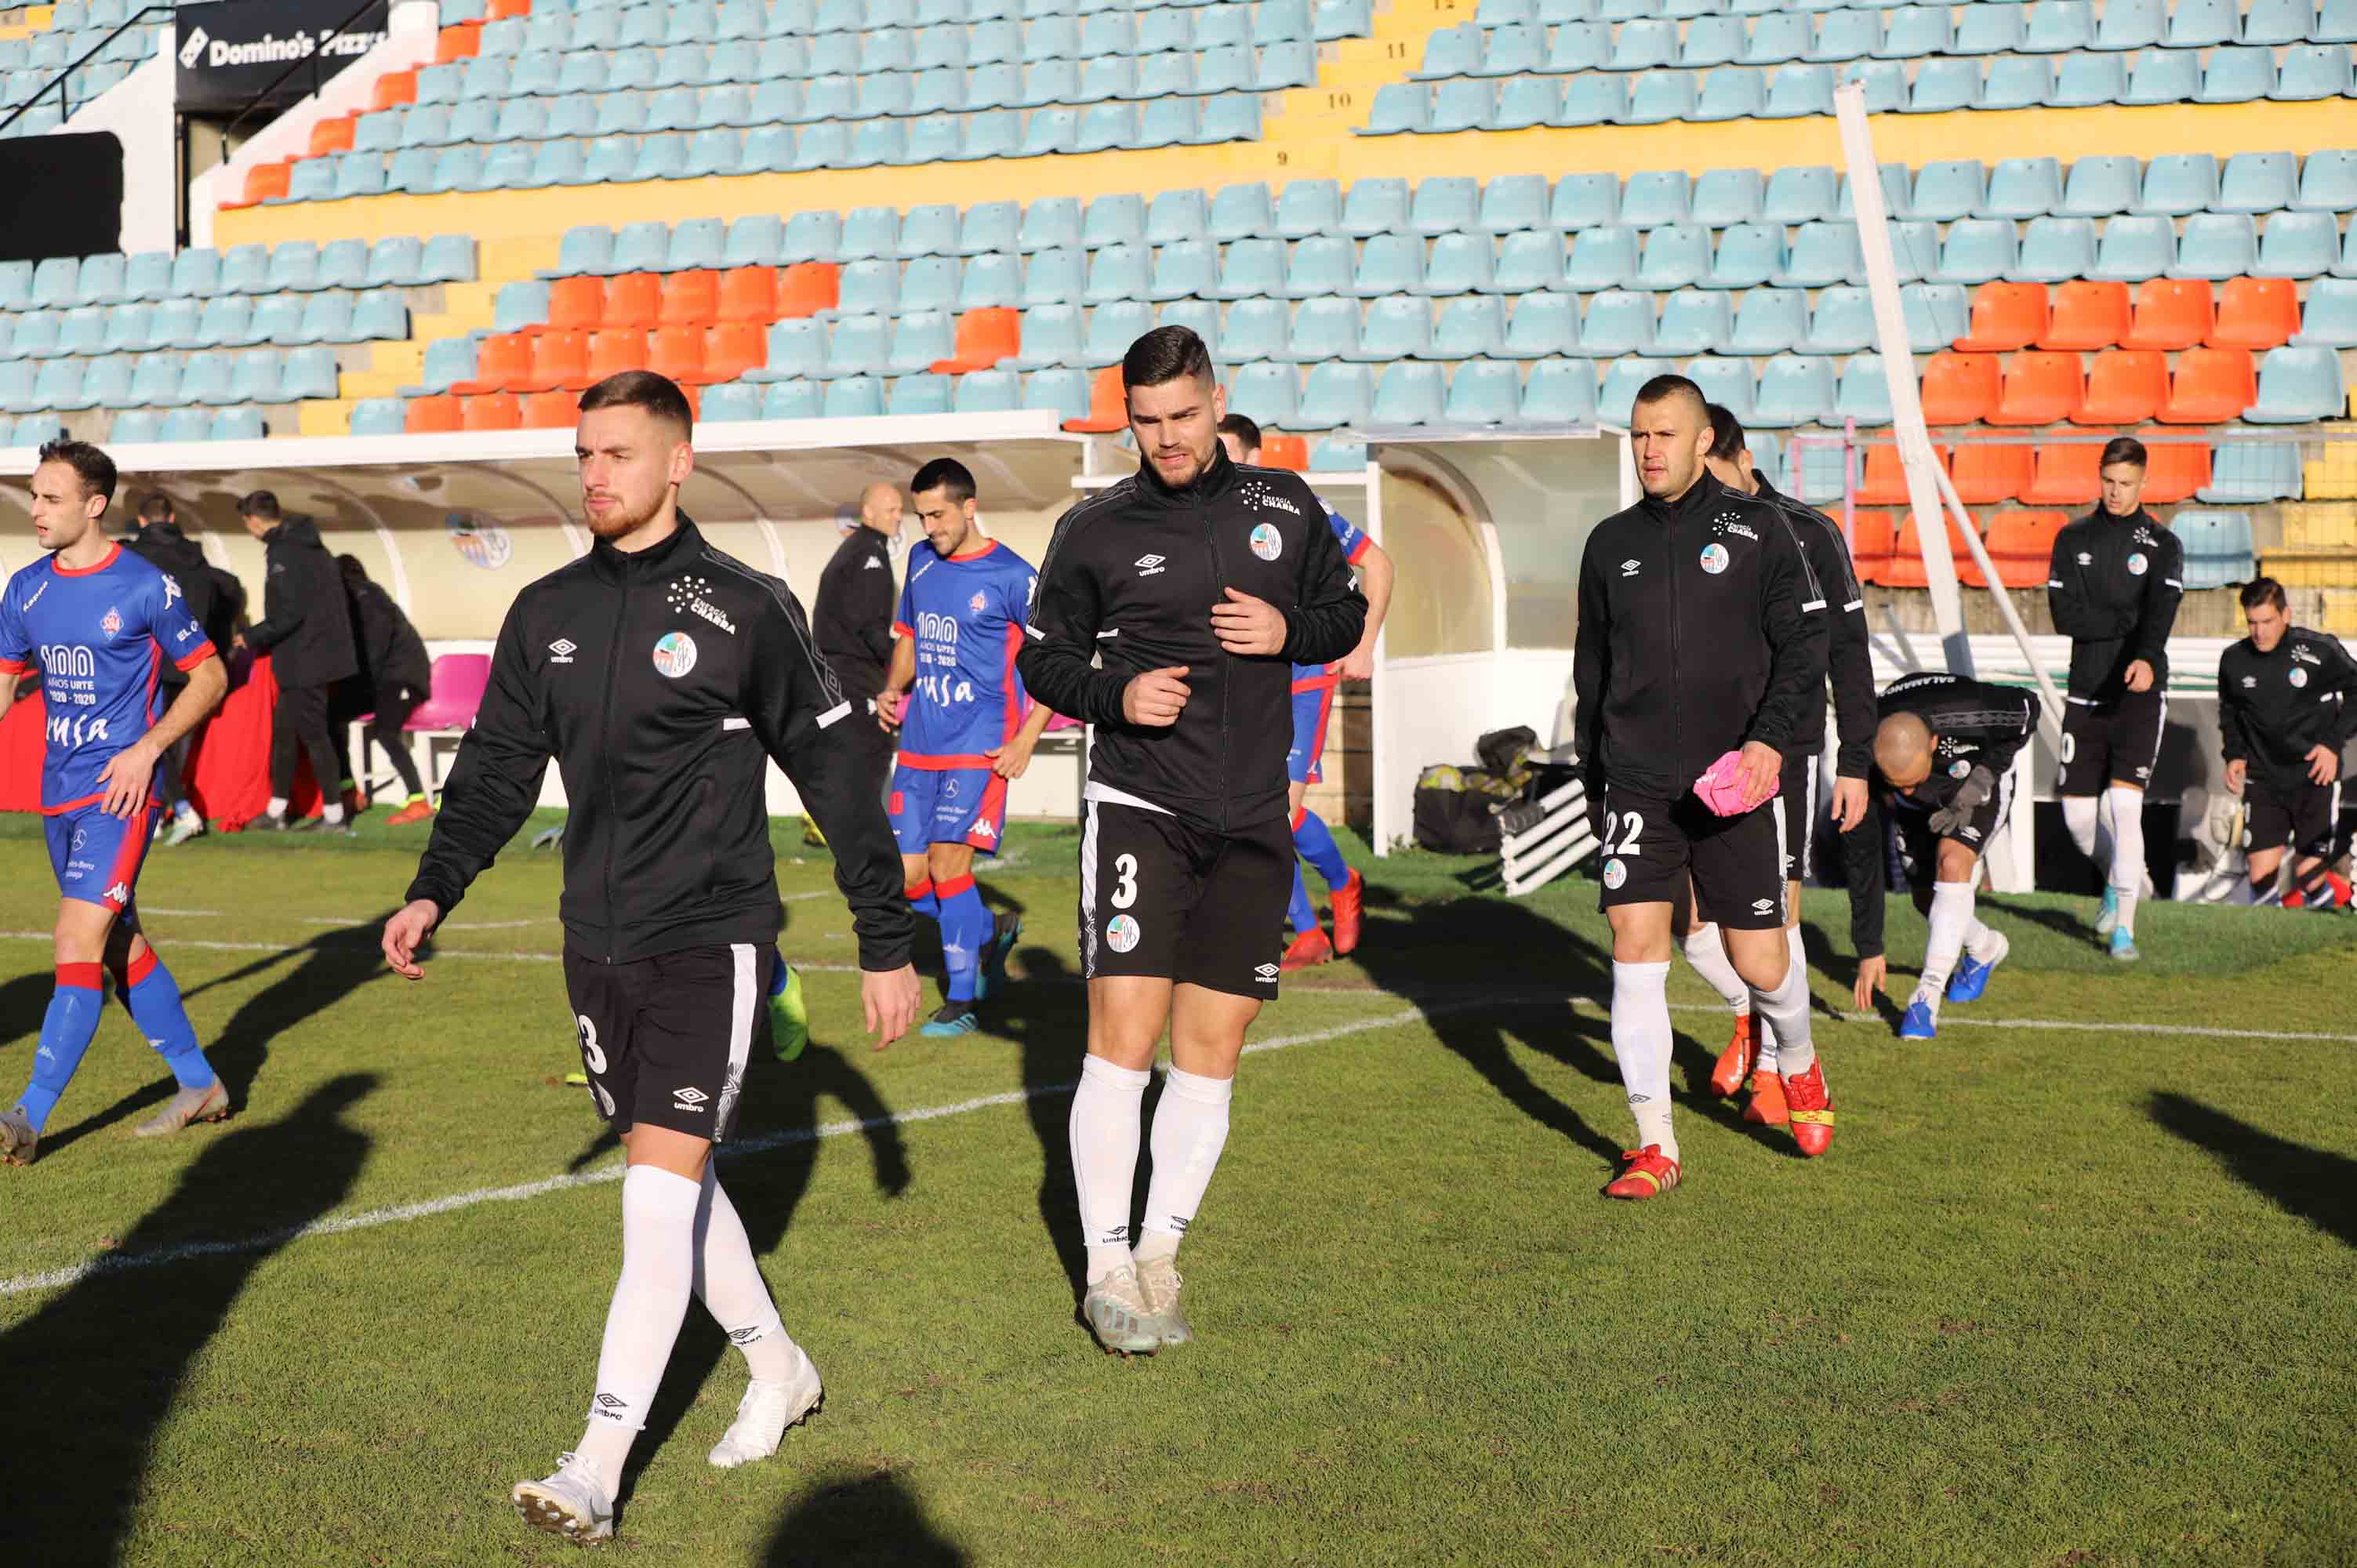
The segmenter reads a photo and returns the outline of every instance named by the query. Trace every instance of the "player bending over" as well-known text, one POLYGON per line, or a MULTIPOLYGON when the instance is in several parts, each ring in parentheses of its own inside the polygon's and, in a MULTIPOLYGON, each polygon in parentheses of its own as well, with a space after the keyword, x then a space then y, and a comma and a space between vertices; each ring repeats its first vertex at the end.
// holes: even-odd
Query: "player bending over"
POLYGON ((31 480, 30 506, 37 542, 48 555, 14 574, 0 595, 0 713, 7 712, 26 674, 38 670, 48 713, 41 811, 60 900, 53 938, 57 985, 42 1022, 31 1079, 13 1110, 0 1113, 0 1164, 30 1165, 45 1124, 92 1041, 102 1006, 102 972, 110 973, 134 1023, 171 1069, 179 1088, 164 1110, 135 1129, 144 1137, 227 1116, 230 1097, 201 1050, 175 982, 140 931, 134 894, 161 802, 153 793, 163 756, 218 704, 228 685, 224 667, 171 575, 104 538, 97 526, 115 490, 116 467, 102 450, 81 442, 45 444, 31 480), (168 662, 188 677, 165 708, 157 672, 168 662))
POLYGON ((1037 576, 1028 562, 978 531, 973 475, 954 458, 936 458, 922 466, 911 482, 911 499, 929 543, 913 549, 893 628, 896 642, 886 685, 877 702, 877 722, 900 736, 888 808, 901 856, 907 900, 917 912, 940 922, 947 975, 944 1002, 920 1032, 928 1036, 952 1036, 978 1031, 976 1005, 1004 983, 1004 963, 1022 928, 1011 913, 993 919, 972 875, 975 854, 996 854, 1003 835, 1008 783, 1023 776, 1051 713, 1028 700, 1015 665, 1037 576))
POLYGON ((2341 751, 2357 731, 2357 706, 2348 700, 2357 686, 2357 666, 2337 638, 2290 625, 2283 588, 2272 578, 2259 577, 2239 595, 2250 634, 2223 650, 2219 666, 2221 731, 2227 788, 2244 800, 2247 823, 2246 863, 2255 902, 2272 902, 2287 846, 2296 846, 2292 890, 2284 902, 2329 909, 2348 902, 2349 886, 2329 869, 2340 815, 2341 751))
POLYGON ((744 1227, 712 1168, 712 1150, 731 1134, 782 919, 764 800, 767 763, 777 760, 835 846, 835 877, 855 915, 866 1019, 883 1045, 906 1031, 920 994, 907 955, 912 928, 886 821, 841 724, 852 714, 787 587, 709 545, 677 501, 694 466, 689 403, 675 383, 651 372, 630 371, 584 393, 576 446, 585 518, 596 541, 589 553, 524 587, 503 620, 479 712, 460 752, 405 906, 386 923, 382 948, 395 972, 421 980, 418 949, 528 819, 553 757, 572 806, 564 842, 565 979, 593 1104, 623 1142, 622 1255, 583 1438, 548 1477, 516 1485, 511 1498, 527 1523, 583 1543, 612 1536, 615 1494, 694 1294, 743 1354, 750 1381, 709 1462, 725 1468, 766 1457, 823 1397, 818 1369, 785 1331, 744 1227))
MULTIPOLYGON (((1920 982, 1899 1030, 1904 1038, 1933 1039, 1943 1000, 1967 1004, 1982 996, 1991 972, 2007 955, 2007 940, 1978 920, 1974 908, 1980 860, 1991 837, 2009 818, 2012 762, 2036 725, 2036 701, 2028 692, 1943 673, 1924 672, 1901 678, 1884 692, 1875 744, 1876 797, 1890 807, 1915 866, 1933 871, 1928 892, 1917 882, 1917 903, 1928 912, 1929 932, 1920 982)), ((1853 999, 1861 1010, 1869 1008, 1888 972, 1883 945, 1886 837, 1876 801, 1870 800, 1865 827, 1844 837, 1854 950, 1860 959, 1853 999)))
MULTIPOLYGON (((1298 865, 1294 866, 1289 917, 1296 934, 1280 962, 1287 972, 1353 952, 1361 935, 1363 881, 1359 873, 1348 866, 1327 823, 1304 804, 1308 785, 1321 781, 1326 736, 1340 682, 1372 679, 1375 645, 1393 590, 1394 562, 1372 540, 1318 499, 1348 564, 1359 571, 1361 591, 1368 603, 1366 628, 1357 647, 1342 659, 1328 664, 1297 664, 1292 672, 1292 743, 1287 757, 1290 820, 1297 855, 1315 867, 1329 886, 1335 931, 1329 943, 1320 926, 1298 865)), ((1260 426, 1243 414, 1229 413, 1219 422, 1221 442, 1231 462, 1255 467, 1262 462, 1260 426)))

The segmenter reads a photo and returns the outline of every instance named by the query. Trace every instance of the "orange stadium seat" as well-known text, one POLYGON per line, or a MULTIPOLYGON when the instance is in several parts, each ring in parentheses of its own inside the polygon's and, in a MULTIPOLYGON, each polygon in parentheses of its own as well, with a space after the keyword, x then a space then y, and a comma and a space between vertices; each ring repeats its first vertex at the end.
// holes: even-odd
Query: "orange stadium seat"
POLYGON ((2187 500, 2212 479, 2212 450, 2207 445, 2179 442, 2155 442, 2147 446, 2148 467, 2143 499, 2149 503, 2167 504, 2187 500))
MULTIPOLYGON (((1879 580, 1884 585, 1895 587, 1921 587, 1928 585, 1928 574, 1922 560, 1919 532, 1914 519, 1910 516, 1900 526, 1888 566, 1879 580)), ((1951 521, 1947 524, 1951 555, 1960 567, 1970 564, 1970 553, 1954 524, 1951 521)))
MULTIPOLYGON (((1857 504, 1865 506, 1908 506, 1911 501, 1900 453, 1895 444, 1880 444, 1866 447, 1861 480, 1856 497, 1857 504)), ((1949 448, 1936 445, 1932 447, 1936 458, 1944 467, 1950 461, 1949 448)))
POLYGON ((2052 295, 2050 320, 2038 347, 2056 350, 2091 350, 2115 347, 2128 332, 2133 318, 2127 285, 2119 281, 2077 280, 2058 285, 2052 295))
POLYGON ((1999 405, 1985 416, 1988 424, 2007 425, 2047 425, 2068 419, 2078 413, 2086 392, 2079 357, 2075 354, 2032 350, 2015 354, 2007 360, 1999 405))
POLYGON ((2072 416, 2073 423, 2087 424, 2133 424, 2152 419, 2168 393, 2167 357, 2158 350, 2118 349, 2099 351, 2089 367, 2084 397, 2078 412, 2072 416))
POLYGON ((307 151, 307 156, 317 157, 351 150, 354 143, 356 115, 348 114, 318 121, 312 127, 307 151))
POLYGON ((1934 426, 1980 423, 1998 405, 2001 372, 1996 356, 1962 354, 1945 349, 1932 356, 1923 371, 1920 393, 1926 423, 1934 426))
POLYGON ((619 274, 607 279, 602 326, 608 329, 644 329, 655 326, 660 313, 662 279, 651 272, 619 274))
POLYGON ((700 384, 711 379, 705 372, 702 329, 696 327, 659 327, 651 336, 648 369, 683 385, 700 384))
POLYGON ((1011 307, 984 307, 963 312, 957 320, 952 357, 933 362, 930 368, 934 373, 957 374, 989 369, 1020 352, 1020 312, 1011 307))
POLYGON ((1112 433, 1123 429, 1128 421, 1120 365, 1115 364, 1103 367, 1095 372, 1091 381, 1091 406, 1088 414, 1079 419, 1064 421, 1062 427, 1069 432, 1112 433))
POLYGON ((1265 433, 1261 450, 1263 466, 1305 473, 1308 466, 1308 438, 1298 435, 1265 433))
POLYGON ((585 380, 590 384, 624 371, 649 369, 647 336, 643 330, 609 328, 594 334, 590 339, 589 362, 585 380))
POLYGON ((2091 442, 2042 445, 2036 449, 2033 477, 2019 497, 2024 502, 2038 506, 2075 506, 2093 502, 2099 494, 2100 446, 2091 442))
POLYGON ((659 326, 708 326, 718 317, 718 275, 712 271, 694 270, 665 274, 660 286, 657 322, 659 326))
POLYGON ((456 432, 462 427, 462 413, 459 398, 448 395, 433 395, 410 399, 404 410, 404 431, 410 434, 437 434, 456 432))
POLYGON ((1853 564, 1862 582, 1879 582, 1889 563, 1894 547, 1896 525, 1892 512, 1880 510, 1859 510, 1853 512, 1851 542, 1853 564))
POLYGON ((723 322, 748 322, 767 324, 778 318, 778 269, 762 264, 734 268, 720 274, 716 319, 723 322))
POLYGON ((480 44, 481 23, 462 23, 441 28, 437 38, 435 63, 448 64, 473 58, 479 54, 480 44))
POLYGON ((525 17, 532 14, 532 0, 490 0, 486 12, 486 22, 525 17))
POLYGON ((596 276, 579 276, 556 279, 550 284, 548 318, 543 330, 588 331, 603 324, 606 300, 605 279, 596 276))
POLYGON ((1950 471, 1960 499, 1969 506, 2015 500, 2027 489, 2031 475, 2032 453, 2029 446, 2011 444, 1967 444, 1958 447, 1950 471))
POLYGON ((254 166, 250 168, 244 183, 242 206, 252 206, 271 199, 287 196, 294 159, 288 158, 254 166))
POLYGON ((2222 285, 2215 323, 2207 339, 2209 346, 2262 350, 2281 346, 2300 329, 2300 310, 2295 281, 2287 278, 2244 278, 2227 279, 2222 285))
POLYGON ((1994 282, 1982 285, 1975 293, 1968 334, 1953 343, 1956 349, 1970 352, 2002 352, 2027 349, 2048 331, 2050 314, 2047 288, 2043 284, 1994 282))
POLYGON ((702 354, 705 381, 715 383, 737 380, 748 371, 766 365, 766 327, 756 322, 723 322, 704 328, 702 354))
POLYGON ((2138 287, 2131 330, 2119 340, 2123 348, 2166 350, 2189 349, 2203 342, 2213 327, 2214 314, 2210 283, 2201 280, 2150 279, 2138 287))
POLYGON ((814 261, 791 263, 780 274, 777 292, 777 307, 780 317, 806 317, 823 310, 834 309, 839 300, 840 263, 814 261))
POLYGON ((532 367, 532 335, 526 333, 490 334, 479 340, 475 378, 453 384, 452 391, 463 396, 490 393, 518 387, 530 377, 532 367))
POLYGON ((524 398, 522 409, 522 425, 528 429, 571 428, 576 424, 579 417, 577 394, 563 390, 549 390, 532 392, 524 398))
MULTIPOLYGON (((1983 541, 1998 572, 2001 584, 2010 590, 2041 587, 2048 579, 2054 537, 2068 520, 2063 512, 2008 510, 1996 513, 1986 521, 1983 541)), ((1986 585, 1975 564, 1969 573, 1974 586, 1986 585)))
POLYGON ((382 111, 414 103, 416 90, 416 70, 391 71, 377 79, 372 90, 370 106, 372 111, 382 111))
POLYGON ((522 406, 520 398, 513 392, 499 392, 464 398, 462 409, 462 428, 468 432, 516 430, 522 427, 522 406))
POLYGON ((530 335, 531 361, 527 373, 511 382, 514 390, 536 394, 569 387, 586 387, 588 364, 590 333, 581 329, 544 330, 530 335))
POLYGON ((2156 417, 2169 424, 2216 424, 2236 421, 2256 398, 2256 379, 2253 357, 2248 349, 2192 348, 2179 354, 2168 395, 2156 417))

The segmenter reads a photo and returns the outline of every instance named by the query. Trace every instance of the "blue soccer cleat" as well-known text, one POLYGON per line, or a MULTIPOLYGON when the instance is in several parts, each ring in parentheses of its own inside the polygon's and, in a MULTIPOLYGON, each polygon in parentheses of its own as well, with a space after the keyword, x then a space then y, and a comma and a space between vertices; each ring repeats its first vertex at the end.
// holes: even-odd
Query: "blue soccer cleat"
POLYGON ((2115 961, 2131 962, 2140 960, 2141 954, 2134 940, 2132 931, 2125 928, 2115 927, 2110 935, 2109 954, 2115 961))
POLYGON ((1919 998, 1910 1002, 1902 1019, 1899 1033, 1900 1038, 1928 1040, 1937 1037, 1937 1018, 1930 1002, 1919 998))
POLYGON ((1996 945, 1993 955, 1985 961, 1974 959, 1969 953, 1963 955, 1946 990, 1946 1000, 1952 1003, 1970 1003, 1979 1000, 1984 993, 1992 972, 2007 956, 2009 945, 2002 934, 1992 933, 1996 945))
POLYGON ((2100 937, 2110 937, 2117 926, 2118 916, 2116 891, 2107 884, 2102 895, 2100 913, 2095 925, 2095 932, 2100 937))
POLYGON ((974 1003, 965 1001, 948 1001, 920 1027, 920 1034, 927 1037, 952 1037, 978 1033, 980 1027, 974 1003))
POLYGON ((1023 929, 1020 916, 1003 913, 996 918, 993 934, 985 949, 976 987, 976 1001, 986 1000, 1001 993, 1007 983, 1006 964, 1023 929))

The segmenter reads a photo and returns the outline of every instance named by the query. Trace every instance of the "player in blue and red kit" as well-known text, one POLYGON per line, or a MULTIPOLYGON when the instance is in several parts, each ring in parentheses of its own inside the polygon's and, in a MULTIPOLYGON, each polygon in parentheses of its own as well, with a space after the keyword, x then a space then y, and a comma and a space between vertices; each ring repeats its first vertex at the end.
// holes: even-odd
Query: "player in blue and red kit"
POLYGON ((30 486, 36 539, 49 556, 15 574, 0 595, 0 712, 12 704, 26 676, 38 671, 46 704, 47 746, 41 793, 46 835, 62 900, 54 935, 57 986, 42 1024, 31 1081, 13 1110, 0 1113, 0 1163, 29 1165, 47 1120, 92 1040, 102 1006, 102 972, 111 972, 134 1022, 171 1069, 180 1088, 167 1106, 136 1131, 148 1136, 227 1115, 230 1098, 199 1047, 177 985, 139 931, 133 894, 160 804, 152 794, 161 757, 221 700, 226 671, 173 577, 106 539, 96 527, 114 492, 116 467, 99 448, 63 440, 43 446, 30 486), (188 676, 167 710, 158 691, 167 661, 188 676))
POLYGON ((1021 929, 1015 916, 993 918, 974 882, 974 855, 996 853, 1004 829, 1007 784, 1022 776, 1051 714, 1028 700, 1015 667, 1037 573, 1020 555, 978 532, 973 475, 954 458, 927 462, 911 481, 911 502, 930 545, 913 550, 894 626, 895 648, 885 688, 877 700, 878 722, 899 733, 899 751, 888 801, 912 907, 940 923, 948 978, 944 1003, 920 1033, 939 1037, 978 1030, 975 1004, 1003 981, 1004 962, 1021 929))
MULTIPOLYGON (((1361 642, 1347 658, 1329 664, 1297 664, 1292 673, 1294 737, 1287 759, 1292 830, 1297 854, 1314 866, 1329 887, 1335 927, 1330 942, 1321 927, 1297 863, 1288 915, 1297 934, 1283 956, 1281 968, 1290 972, 1355 950, 1361 932, 1363 883, 1360 874, 1348 866, 1326 822, 1304 804, 1308 787, 1322 780, 1322 757, 1337 691, 1341 682, 1371 679, 1375 646, 1392 591, 1394 567, 1388 554, 1362 532, 1328 506, 1325 516, 1349 564, 1359 572, 1369 611, 1361 642)), ((1245 415, 1230 413, 1219 423, 1220 436, 1232 462, 1262 464, 1260 426, 1245 415)))

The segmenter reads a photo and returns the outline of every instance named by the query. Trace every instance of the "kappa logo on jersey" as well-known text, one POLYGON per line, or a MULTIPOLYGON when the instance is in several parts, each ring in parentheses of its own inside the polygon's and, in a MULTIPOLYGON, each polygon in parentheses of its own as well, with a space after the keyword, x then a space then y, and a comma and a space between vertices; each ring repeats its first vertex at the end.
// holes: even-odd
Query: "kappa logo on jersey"
POLYGON ((1265 561, 1275 561, 1282 551, 1282 540, 1279 532, 1274 525, 1264 522, 1255 526, 1249 536, 1250 546, 1256 556, 1265 561))
POLYGON ((164 605, 167 609, 177 599, 184 596, 176 578, 167 572, 163 576, 166 591, 164 605))
POLYGON ((2287 680, 2295 689, 2304 688, 2309 679, 2307 671, 2303 668, 2295 665, 2287 671, 2287 680))
POLYGON ((1602 879, 1607 889, 1617 890, 1626 883, 1628 873, 1624 862, 1616 856, 1607 860, 1603 867, 1602 879))
POLYGON ((568 639, 561 638, 548 645, 552 663, 569 664, 574 661, 574 656, 577 650, 577 646, 568 639))
POLYGON ((2131 553, 2127 558, 2126 566, 2131 575, 2140 576, 2146 574, 2149 564, 2147 557, 2140 552, 2131 553))
POLYGON ((118 608, 111 606, 100 621, 101 628, 110 639, 121 633, 124 622, 118 608))
POLYGON ((686 1086, 674 1090, 674 1109, 690 1112, 700 1112, 710 1097, 703 1091, 692 1086, 686 1086))
POLYGON ((1108 925, 1106 935, 1107 943, 1115 952, 1125 953, 1134 950, 1139 942, 1142 933, 1138 922, 1131 916, 1121 914, 1114 917, 1108 925))
POLYGON ((1631 558, 1620 563, 1620 570, 1624 578, 1637 576, 1641 569, 1641 564, 1638 559, 1631 558))
POLYGON ((124 883, 118 881, 106 889, 102 897, 105 901, 120 906, 129 901, 130 890, 124 883))
POLYGON ((1699 563, 1703 570, 1707 574, 1715 575, 1723 573, 1730 563, 1730 553, 1723 544, 1715 542, 1704 548, 1700 554, 1699 563))
POLYGON ((667 602, 672 610, 691 612, 732 636, 737 632, 730 618, 701 596, 709 586, 708 581, 699 577, 682 577, 673 581, 667 593, 667 602))
POLYGON ((688 674, 696 664, 697 651, 694 639, 685 633, 673 631, 666 634, 658 640, 652 651, 652 659, 658 672, 668 678, 676 679, 688 674))
POLYGON ((863 564, 863 570, 884 568, 886 564, 883 559, 879 557, 870 556, 863 564))
POLYGON ((1141 576, 1149 576, 1160 574, 1165 568, 1166 558, 1158 554, 1151 553, 1139 558, 1135 564, 1141 576))
POLYGON ((996 837, 996 829, 988 818, 985 817, 976 821, 971 832, 974 838, 986 840, 996 837))

